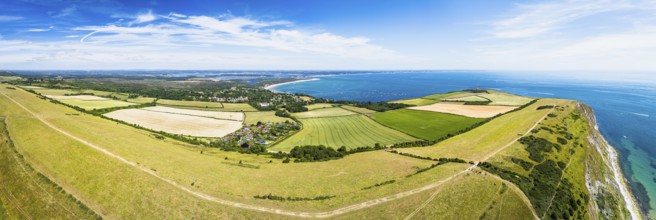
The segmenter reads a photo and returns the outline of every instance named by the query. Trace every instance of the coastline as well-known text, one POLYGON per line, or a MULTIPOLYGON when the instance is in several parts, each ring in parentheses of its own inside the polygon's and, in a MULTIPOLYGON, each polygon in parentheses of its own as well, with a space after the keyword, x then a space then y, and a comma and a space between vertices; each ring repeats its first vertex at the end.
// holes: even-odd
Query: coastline
POLYGON ((628 181, 621 170, 619 163, 619 155, 613 146, 608 143, 599 130, 593 110, 589 106, 585 105, 581 106, 580 101, 579 104, 582 108, 584 113, 589 120, 589 126, 594 129, 592 132, 593 139, 597 140, 597 144, 602 146, 608 158, 604 159, 605 164, 609 167, 613 174, 613 180, 617 186, 619 191, 623 198, 625 204, 625 208, 629 211, 632 219, 643 219, 642 211, 628 183, 628 181))
POLYGON ((321 80, 318 78, 313 78, 309 79, 301 79, 289 82, 287 82, 275 84, 265 86, 264 89, 270 90, 275 92, 279 92, 274 89, 274 88, 282 85, 298 83, 303 82, 312 81, 321 80))

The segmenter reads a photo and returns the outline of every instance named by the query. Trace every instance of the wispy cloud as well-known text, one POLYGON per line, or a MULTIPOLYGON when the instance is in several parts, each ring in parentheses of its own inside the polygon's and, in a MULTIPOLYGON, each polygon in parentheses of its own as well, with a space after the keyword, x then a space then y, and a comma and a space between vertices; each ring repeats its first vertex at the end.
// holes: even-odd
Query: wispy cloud
POLYGON ((150 22, 155 20, 158 18, 152 13, 153 12, 149 10, 147 13, 138 14, 135 19, 134 22, 138 24, 141 23, 150 22))
POLYGON ((17 16, 1 15, 0 16, 0 22, 7 22, 19 20, 25 19, 23 17, 17 16))
POLYGON ((156 22, 152 19, 144 19, 137 25, 122 25, 113 24, 102 26, 86 26, 73 28, 77 31, 89 31, 89 33, 80 39, 80 42, 101 44, 158 45, 182 46, 215 45, 227 45, 274 49, 279 50, 297 52, 309 52, 339 56, 360 57, 372 57, 395 56, 394 52, 379 46, 370 43, 371 40, 365 37, 346 37, 327 32, 313 33, 293 28, 293 23, 279 20, 271 21, 256 20, 248 17, 238 17, 225 15, 217 17, 203 16, 190 16, 172 13, 166 16, 156 15, 149 12, 147 17, 158 17, 164 19, 156 22))
POLYGON ((50 26, 47 28, 33 28, 26 30, 29 32, 45 32, 50 31, 54 29, 54 26, 50 26))
POLYGON ((561 29, 569 23, 587 17, 607 12, 630 9, 636 6, 627 1, 605 0, 566 0, 546 3, 517 5, 516 14, 505 19, 493 23, 493 36, 500 38, 524 38, 537 36, 561 29))
POLYGON ((76 5, 72 5, 68 7, 67 7, 56 13, 51 16, 54 18, 59 18, 73 15, 77 10, 77 6, 76 5))

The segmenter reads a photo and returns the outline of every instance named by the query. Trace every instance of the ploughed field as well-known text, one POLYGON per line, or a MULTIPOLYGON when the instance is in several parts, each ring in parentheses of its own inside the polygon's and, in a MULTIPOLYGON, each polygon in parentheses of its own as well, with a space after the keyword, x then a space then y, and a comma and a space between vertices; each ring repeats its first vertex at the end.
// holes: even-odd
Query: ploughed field
POLYGON ((384 126, 363 115, 353 115, 349 116, 299 119, 303 125, 303 129, 294 135, 275 145, 269 150, 274 151, 290 151, 294 146, 313 145, 322 145, 336 149, 345 146, 350 149, 368 146, 372 147, 377 143, 384 145, 417 140, 417 139, 401 132, 384 126))

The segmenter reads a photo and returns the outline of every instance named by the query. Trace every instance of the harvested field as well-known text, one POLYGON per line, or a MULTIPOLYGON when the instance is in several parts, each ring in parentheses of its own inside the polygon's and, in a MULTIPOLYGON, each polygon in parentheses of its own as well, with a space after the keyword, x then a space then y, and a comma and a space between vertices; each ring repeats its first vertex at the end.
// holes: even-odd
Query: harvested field
POLYGON ((299 120, 303 123, 303 129, 289 138, 272 147, 271 150, 276 151, 290 151, 294 146, 309 145, 322 145, 332 147, 336 149, 342 146, 352 149, 353 148, 368 146, 373 146, 377 143, 384 145, 403 142, 412 141, 417 139, 398 131, 391 129, 379 124, 365 116, 361 115, 355 115, 353 116, 303 119, 299 120))
POLYGON ((120 107, 135 105, 134 103, 124 102, 125 101, 114 100, 96 96, 88 95, 65 96, 63 95, 45 95, 48 97, 69 105, 79 107, 88 110, 101 109, 105 108, 120 107))
POLYGON ((222 119, 240 121, 244 121, 244 114, 239 112, 232 112, 210 111, 196 110, 188 109, 184 109, 174 108, 162 106, 156 106, 152 107, 141 108, 144 110, 168 113, 184 115, 198 116, 218 119, 222 119))
POLYGON ((136 124, 149 129, 157 131, 163 131, 168 133, 194 136, 201 137, 222 137, 237 130, 242 127, 242 123, 238 121, 213 119, 204 117, 176 114, 136 109, 124 109, 105 114, 107 117, 127 122, 127 123, 136 124))
POLYGON ((499 106, 477 105, 467 105, 451 103, 435 103, 435 104, 424 106, 411 107, 408 109, 418 110, 438 112, 460 115, 477 118, 487 118, 495 116, 499 114, 503 114, 516 108, 511 106, 499 106))
POLYGON ((353 115, 358 114, 358 113, 343 109, 344 108, 336 107, 332 107, 330 108, 326 108, 318 109, 306 112, 294 113, 293 115, 298 118, 310 118, 327 117, 342 116, 353 115))

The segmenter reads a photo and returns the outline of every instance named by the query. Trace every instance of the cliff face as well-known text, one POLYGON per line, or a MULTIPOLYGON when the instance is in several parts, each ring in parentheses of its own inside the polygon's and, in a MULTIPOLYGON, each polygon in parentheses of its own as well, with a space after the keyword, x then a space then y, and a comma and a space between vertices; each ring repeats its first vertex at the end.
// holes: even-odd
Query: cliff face
POLYGON ((588 123, 588 134, 586 138, 588 149, 588 153, 585 161, 586 165, 586 186, 592 199, 589 205, 590 212, 594 219, 608 219, 616 216, 625 219, 642 219, 642 215, 634 197, 631 192, 625 179, 621 171, 618 161, 618 155, 614 148, 606 141, 599 131, 596 123, 596 119, 591 108, 584 104, 578 103, 577 109, 585 115, 588 123))

